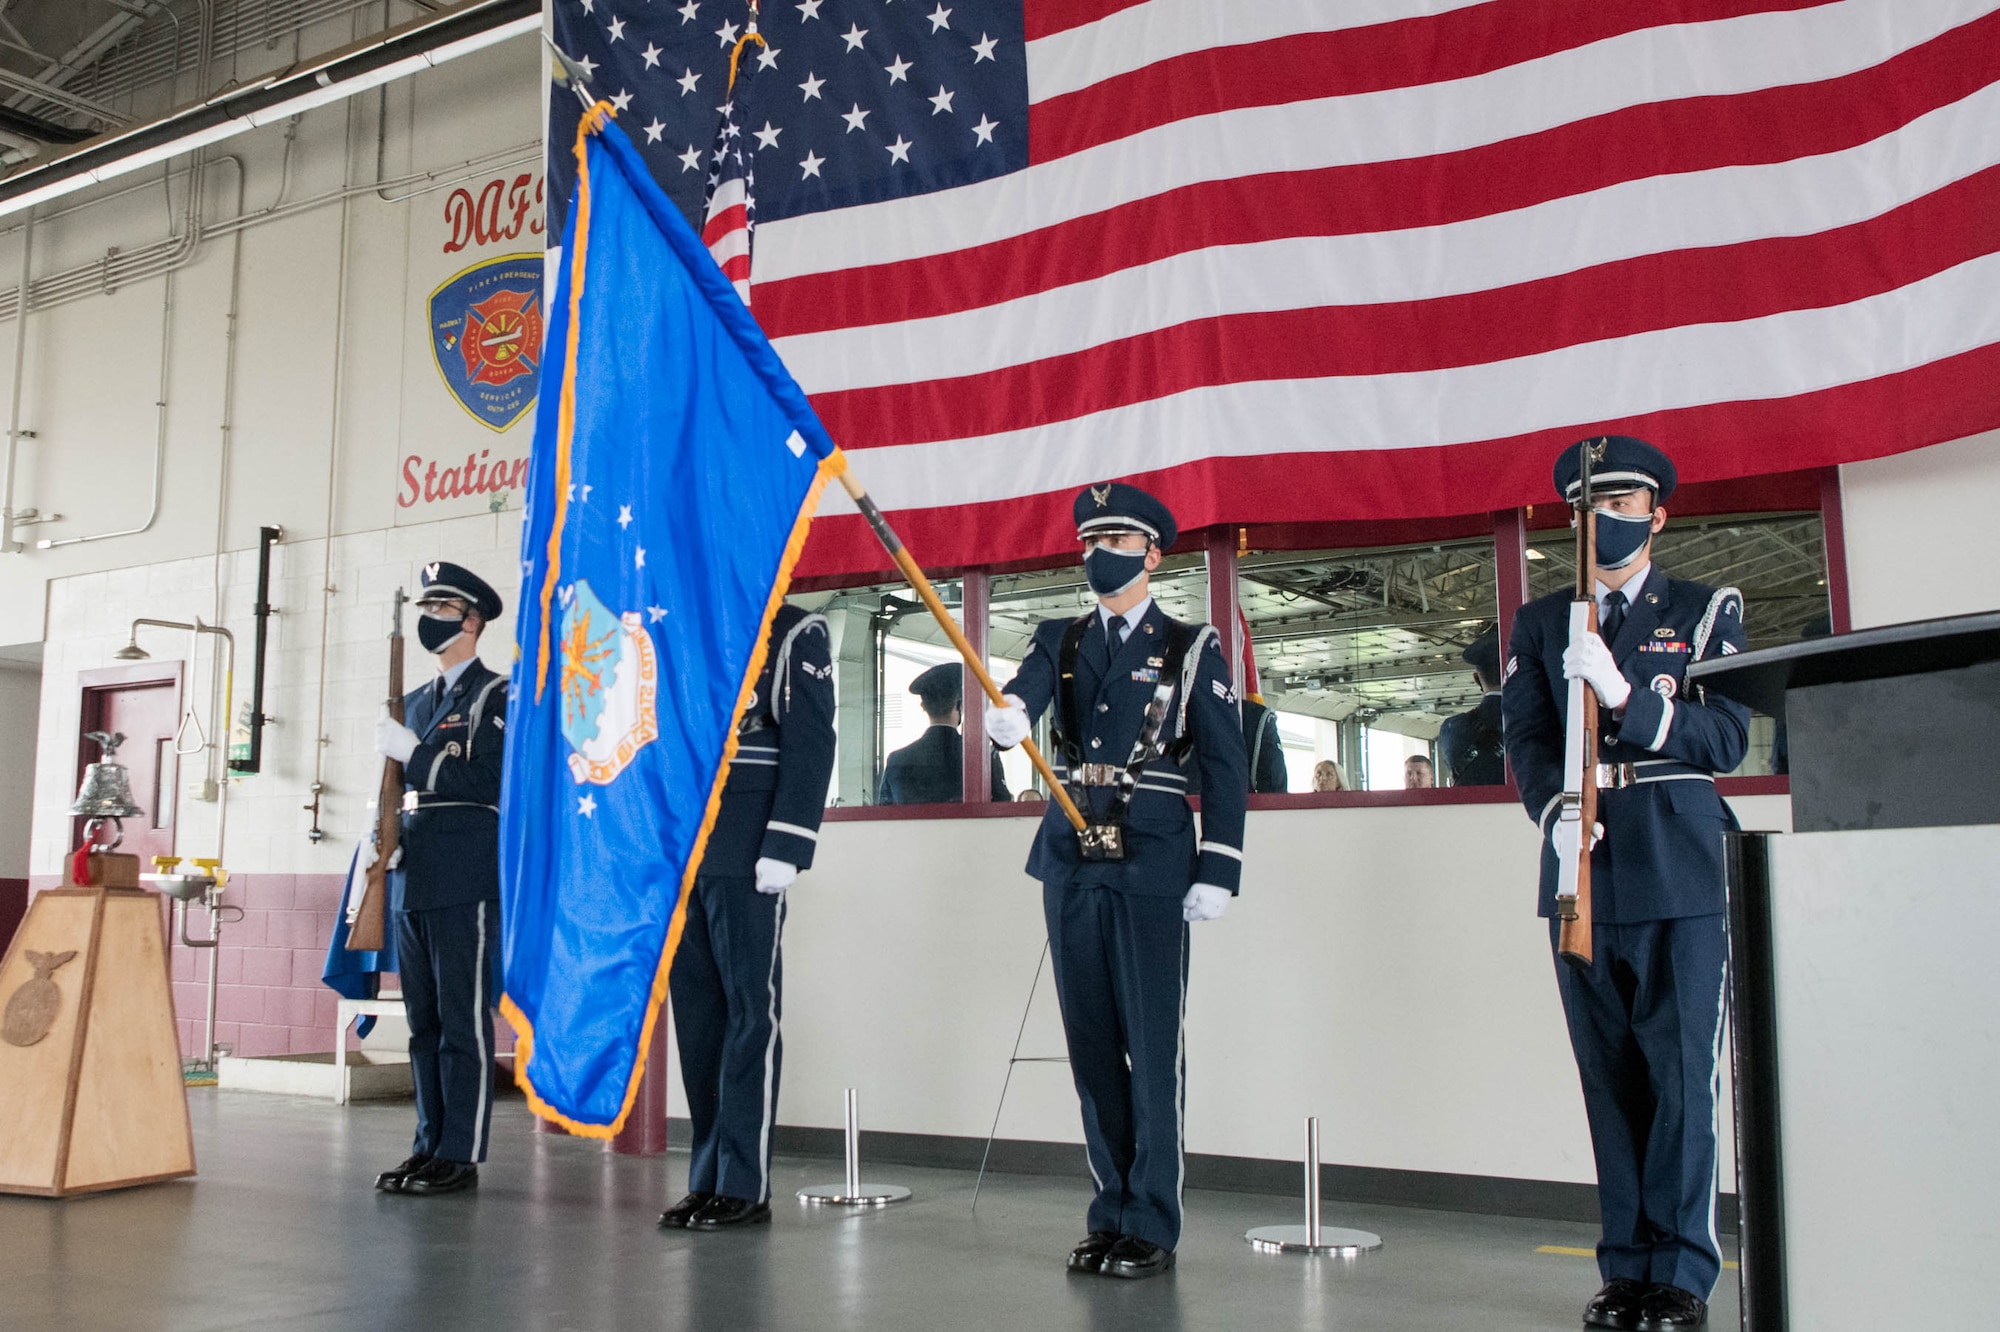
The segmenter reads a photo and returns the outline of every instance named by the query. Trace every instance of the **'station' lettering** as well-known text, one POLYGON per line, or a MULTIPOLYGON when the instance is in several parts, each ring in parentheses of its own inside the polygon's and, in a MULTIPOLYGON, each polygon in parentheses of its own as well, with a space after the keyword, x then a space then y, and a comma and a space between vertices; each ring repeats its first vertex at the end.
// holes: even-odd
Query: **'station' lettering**
POLYGON ((468 454, 463 465, 440 468, 436 460, 410 454, 404 460, 397 500, 399 507, 409 508, 419 504, 482 494, 492 494, 520 489, 524 486, 527 458, 489 460, 490 450, 481 450, 478 455, 468 454))

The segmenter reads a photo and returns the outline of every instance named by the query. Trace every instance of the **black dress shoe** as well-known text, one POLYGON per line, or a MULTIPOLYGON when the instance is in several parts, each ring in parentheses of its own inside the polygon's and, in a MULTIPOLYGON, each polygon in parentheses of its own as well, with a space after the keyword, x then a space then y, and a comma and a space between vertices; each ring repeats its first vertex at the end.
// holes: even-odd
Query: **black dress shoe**
POLYGON ((441 1158, 434 1158, 422 1168, 406 1178, 400 1192, 424 1196, 439 1195, 477 1188, 478 1170, 475 1164, 451 1161, 441 1158))
POLYGON ((1136 1237, 1123 1236, 1105 1254, 1099 1269, 1100 1274, 1123 1279, 1141 1279, 1155 1276, 1172 1268, 1175 1262, 1174 1252, 1136 1237))
POLYGON ((1705 1302, 1682 1288, 1662 1284, 1653 1286, 1643 1298, 1635 1327, 1642 1332, 1665 1332, 1669 1329, 1691 1328, 1705 1325, 1707 1310, 1705 1302))
POLYGON ((428 1156, 413 1154, 400 1164, 378 1175, 375 1181, 375 1189, 387 1192, 397 1192, 401 1190, 406 1180, 425 1166, 434 1158, 428 1156))
POLYGON ((687 1229, 699 1231, 715 1231, 748 1225, 767 1223, 772 1219, 769 1203, 759 1203, 724 1195, 714 1195, 687 1221, 687 1229))
POLYGON ((1628 1278, 1612 1278, 1585 1306, 1582 1321, 1585 1326, 1620 1329, 1634 1329, 1638 1326, 1641 1304, 1651 1288, 1647 1283, 1628 1278))
POLYGON ((659 1217, 658 1226, 664 1229, 686 1229, 691 1218, 717 1195, 704 1192, 690 1192, 681 1200, 664 1211, 659 1217))
POLYGON ((1067 1260, 1067 1270, 1076 1273, 1098 1273, 1106 1255, 1117 1243, 1121 1237, 1117 1232, 1105 1231, 1096 1231, 1090 1233, 1072 1249, 1067 1260))

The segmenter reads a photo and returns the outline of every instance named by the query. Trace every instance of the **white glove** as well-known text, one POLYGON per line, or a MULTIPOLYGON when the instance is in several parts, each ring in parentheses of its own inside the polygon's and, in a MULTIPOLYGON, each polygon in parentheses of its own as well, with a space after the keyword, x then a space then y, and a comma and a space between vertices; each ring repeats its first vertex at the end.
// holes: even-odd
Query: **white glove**
POLYGON ((376 725, 375 746, 377 752, 400 763, 407 763, 420 741, 414 730, 391 719, 385 707, 376 725))
POLYGON ((1032 732, 1032 721, 1022 700, 1012 695, 1003 695, 1007 706, 1001 707, 988 703, 985 715, 985 727, 988 739, 1001 749, 1013 748, 1032 732))
POLYGON ((1631 686, 1619 670, 1609 649, 1597 634, 1586 635, 1581 644, 1573 643, 1564 651, 1563 664, 1565 679, 1582 679, 1589 683, 1604 705, 1614 710, 1624 706, 1631 694, 1631 686))
POLYGON ((760 893, 775 895, 784 891, 794 882, 799 872, 794 864, 763 856, 755 863, 755 888, 760 893))
MULTIPOLYGON (((1590 845, 1592 849, 1602 840, 1604 833, 1604 825, 1600 822, 1593 822, 1590 845)), ((1549 834, 1552 844, 1562 826, 1559 819, 1551 828, 1549 834)))
MULTIPOLYGON (((372 839, 363 843, 361 850, 360 868, 364 873, 372 868, 380 858, 378 847, 372 839)), ((402 858, 403 848, 400 843, 392 854, 386 867, 389 871, 399 867, 402 858)))
POLYGON ((1228 890, 1213 885, 1197 883, 1188 890, 1183 902, 1183 919, 1188 922, 1204 921, 1217 919, 1225 912, 1232 895, 1228 890))

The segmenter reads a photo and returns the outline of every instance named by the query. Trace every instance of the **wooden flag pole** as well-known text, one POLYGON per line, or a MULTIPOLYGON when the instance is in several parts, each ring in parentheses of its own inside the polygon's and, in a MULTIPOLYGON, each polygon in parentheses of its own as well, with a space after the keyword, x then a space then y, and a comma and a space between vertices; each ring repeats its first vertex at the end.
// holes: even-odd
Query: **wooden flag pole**
MULTIPOLYGON (((995 706, 1005 706, 1003 697, 954 618, 945 607, 926 576, 850 469, 842 467, 838 473, 841 483, 901 571, 933 615, 995 706)), ((1021 746, 1047 784, 1052 797, 1078 832, 1084 830, 1085 820, 1047 760, 1031 738, 1023 738, 1021 746)))

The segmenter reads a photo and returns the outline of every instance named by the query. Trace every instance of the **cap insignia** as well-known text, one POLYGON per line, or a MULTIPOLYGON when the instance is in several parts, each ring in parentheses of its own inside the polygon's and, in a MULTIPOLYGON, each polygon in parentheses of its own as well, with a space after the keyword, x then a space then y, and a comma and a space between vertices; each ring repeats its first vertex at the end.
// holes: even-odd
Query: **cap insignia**
POLYGON ((1108 508, 1112 485, 1107 484, 1101 487, 1092 486, 1089 491, 1098 508, 1108 508))

